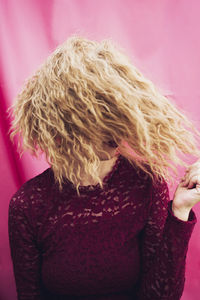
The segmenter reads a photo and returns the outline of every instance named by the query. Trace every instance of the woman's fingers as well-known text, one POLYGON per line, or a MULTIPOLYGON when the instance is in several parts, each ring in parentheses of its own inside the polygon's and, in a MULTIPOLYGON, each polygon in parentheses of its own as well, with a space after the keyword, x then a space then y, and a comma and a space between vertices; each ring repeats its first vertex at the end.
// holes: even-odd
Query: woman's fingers
POLYGON ((200 184, 200 172, 195 172, 191 173, 185 176, 185 178, 182 183, 183 186, 187 186, 189 188, 193 188, 196 184, 200 184))

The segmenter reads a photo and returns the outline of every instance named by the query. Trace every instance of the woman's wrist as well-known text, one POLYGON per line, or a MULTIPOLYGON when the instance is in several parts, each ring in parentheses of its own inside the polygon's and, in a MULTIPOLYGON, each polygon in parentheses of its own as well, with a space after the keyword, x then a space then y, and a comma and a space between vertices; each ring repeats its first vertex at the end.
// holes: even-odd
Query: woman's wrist
POLYGON ((173 200, 172 202, 172 211, 175 216, 179 219, 183 221, 188 221, 189 216, 190 212, 191 209, 183 207, 184 208, 177 208, 173 206, 173 200))

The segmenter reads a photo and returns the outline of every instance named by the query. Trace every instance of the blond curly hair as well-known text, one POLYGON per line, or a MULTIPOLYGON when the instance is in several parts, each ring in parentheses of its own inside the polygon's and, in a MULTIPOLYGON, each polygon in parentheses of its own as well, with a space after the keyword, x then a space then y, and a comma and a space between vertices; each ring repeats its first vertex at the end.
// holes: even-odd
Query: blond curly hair
POLYGON ((188 166, 176 151, 200 157, 200 152, 197 145, 197 137, 200 137, 200 133, 184 112, 158 90, 151 81, 146 78, 130 61, 126 54, 109 39, 99 42, 73 35, 55 49, 33 76, 26 80, 21 92, 16 97, 16 101, 9 109, 13 109, 13 116, 12 125, 9 132, 11 141, 18 132, 22 138, 18 142, 18 148, 21 156, 27 148, 37 158, 40 151, 45 153, 47 161, 53 169, 55 181, 59 183, 59 189, 62 190, 64 177, 73 183, 79 196, 79 188, 81 180, 80 171, 82 170, 103 188, 102 180, 98 175, 97 170, 100 164, 100 160, 93 147, 106 154, 109 160, 111 155, 104 151, 104 144, 110 141, 116 144, 120 153, 135 167, 143 170, 152 178, 164 178, 168 183, 170 176, 168 170, 169 166, 177 174, 177 170, 172 163, 188 166), (23 148, 20 141, 23 140, 23 148))

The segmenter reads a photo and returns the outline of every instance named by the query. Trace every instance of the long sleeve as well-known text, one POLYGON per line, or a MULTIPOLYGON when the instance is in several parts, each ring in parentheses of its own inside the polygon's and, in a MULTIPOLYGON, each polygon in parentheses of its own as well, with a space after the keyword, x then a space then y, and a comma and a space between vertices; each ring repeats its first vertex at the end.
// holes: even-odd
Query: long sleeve
POLYGON ((197 221, 194 211, 191 209, 189 216, 188 221, 179 220, 173 213, 172 208, 172 200, 170 201, 167 183, 164 180, 156 183, 152 189, 151 198, 151 204, 149 210, 148 219, 141 236, 142 268, 139 289, 137 293, 137 300, 179 300, 183 292, 185 281, 185 270, 186 256, 189 242, 194 226, 197 221))
POLYGON ((12 197, 9 206, 8 228, 9 234, 9 240, 12 260, 17 292, 18 300, 39 300, 43 298, 40 291, 40 258, 39 251, 36 244, 34 236, 34 232, 31 220, 31 212, 28 204, 26 200, 29 197, 22 188, 12 197))

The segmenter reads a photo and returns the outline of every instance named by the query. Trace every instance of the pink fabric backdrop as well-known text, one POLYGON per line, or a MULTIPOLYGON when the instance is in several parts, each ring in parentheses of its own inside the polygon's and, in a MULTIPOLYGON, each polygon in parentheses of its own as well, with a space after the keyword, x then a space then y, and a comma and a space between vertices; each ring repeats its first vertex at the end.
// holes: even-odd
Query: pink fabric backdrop
MULTIPOLYGON (((1 0, 0 5, 0 78, 1 82, 0 89, 0 156, 1 160, 0 167, 1 180, 0 191, 1 198, 0 207, 0 300, 16 300, 16 293, 8 241, 8 206, 10 198, 22 183, 41 172, 48 167, 43 156, 39 161, 33 158, 26 152, 20 161, 15 148, 11 144, 7 135, 9 125, 5 115, 6 110, 12 103, 24 80, 33 73, 38 66, 57 45, 62 42, 69 36, 75 32, 99 40, 103 38, 111 37, 119 44, 124 47, 135 63, 145 74, 164 90, 165 95, 170 95, 180 107, 185 109, 200 125, 199 85, 200 71, 200 21, 199 16, 200 4, 198 0, 188 1, 152 0, 144 1, 134 0, 45 0, 1 0)), ((182 300, 199 300, 200 289, 199 285, 200 271, 200 222, 198 222, 191 238, 188 251, 186 270, 186 282, 182 300)), ((200 221, 200 206, 199 204, 193 209, 200 221)), ((172 198, 175 187, 169 190, 172 198)))

